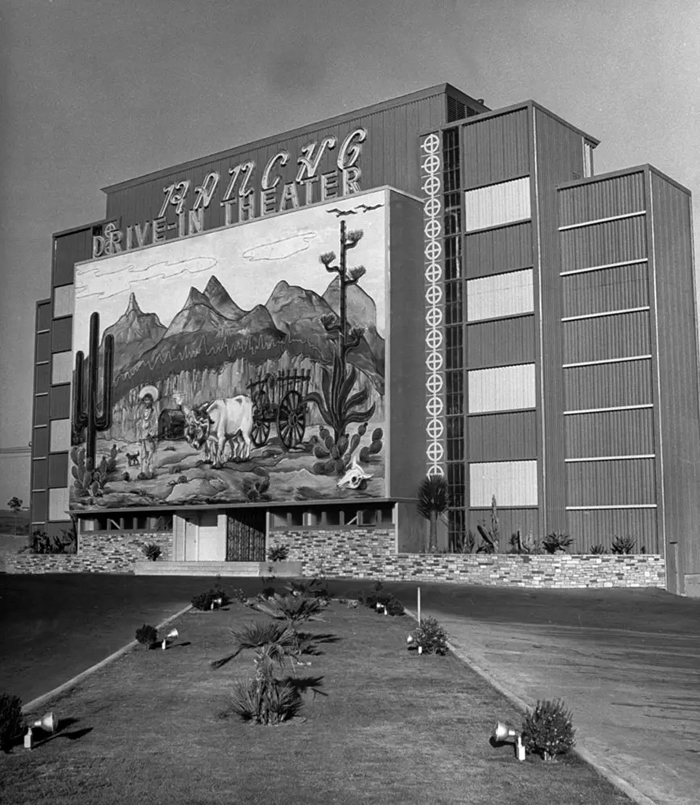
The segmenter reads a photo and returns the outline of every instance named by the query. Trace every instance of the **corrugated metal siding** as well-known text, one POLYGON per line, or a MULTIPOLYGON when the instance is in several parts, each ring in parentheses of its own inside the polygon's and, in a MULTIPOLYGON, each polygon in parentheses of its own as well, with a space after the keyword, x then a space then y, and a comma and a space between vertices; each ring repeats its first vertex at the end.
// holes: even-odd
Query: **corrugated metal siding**
POLYGON ((491 505, 492 496, 496 496, 498 504, 504 506, 524 506, 537 504, 537 461, 508 461, 492 463, 469 463, 470 497, 470 506, 482 507, 491 505))
POLYGON ((464 177, 465 187, 470 188, 491 183, 504 181, 525 175, 530 172, 529 149, 528 109, 522 109, 463 126, 464 177))
POLYGON ((473 413, 515 409, 534 408, 536 399, 535 376, 535 364, 523 364, 468 372, 468 388, 469 412, 473 413))
POLYGON ((657 511, 653 509, 625 509, 624 510, 568 511, 568 534, 574 538, 573 552, 588 553, 593 545, 603 544, 609 553, 615 536, 624 537, 629 536, 636 540, 635 552, 640 552, 644 548, 647 553, 657 553, 657 511))
POLYGON ((563 294, 563 313, 564 317, 649 306, 649 292, 647 263, 634 263, 614 268, 579 274, 569 275, 562 278, 563 294))
POLYGON ((644 173, 639 172, 602 179, 596 182, 591 182, 574 187, 566 188, 559 191, 559 224, 563 226, 645 210, 644 173))
MULTIPOLYGON (((529 534, 536 538, 539 534, 538 515, 538 508, 502 508, 499 504, 497 514, 499 521, 499 543, 501 552, 506 552, 510 545, 510 537, 519 530, 524 538, 529 534)), ((491 512, 490 508, 470 509, 467 518, 467 529, 471 531, 475 537, 476 550, 482 541, 477 531, 477 526, 485 522, 488 529, 490 525, 490 518, 491 512)))
POLYGON ((520 412, 473 416, 467 418, 469 453, 470 460, 480 462, 525 459, 534 459, 537 455, 537 418, 535 410, 520 412))
MULTIPOLYGON (((290 152, 289 163, 283 167, 278 164, 274 174, 281 176, 281 182, 293 182, 299 168, 297 160, 302 148, 314 140, 318 141, 327 136, 335 136, 339 142, 334 149, 325 153, 319 165, 318 174, 336 169, 339 145, 346 136, 357 127, 367 128, 367 135, 358 164, 362 171, 360 186, 364 189, 389 185, 416 195, 422 196, 417 150, 419 134, 443 125, 445 118, 445 93, 438 94, 396 107, 365 114, 335 125, 321 123, 316 127, 294 137, 280 136, 264 146, 239 147, 200 164, 187 167, 175 167, 157 178, 145 179, 142 183, 108 192, 107 219, 121 218, 121 228, 156 218, 165 197, 162 189, 175 181, 190 180, 190 186, 186 208, 190 208, 195 186, 199 186, 210 171, 217 171, 220 175, 219 184, 211 204, 204 214, 205 230, 225 225, 224 210, 220 203, 229 181, 229 168, 249 160, 257 163, 252 187, 258 188, 261 174, 267 162, 281 150, 290 152)), ((168 213, 168 221, 176 220, 172 206, 168 213)), ((315 201, 320 200, 317 184, 315 201)))
POLYGON ((658 333, 658 367, 660 386, 659 413, 662 436, 666 539, 678 542, 679 568, 681 574, 700 573, 700 540, 697 536, 700 519, 700 438, 698 420, 699 406, 697 380, 698 362, 694 304, 691 209, 689 195, 652 171, 650 178, 653 196, 654 262, 656 277, 658 333))
POLYGON ((533 273, 531 268, 527 270, 494 275, 467 281, 467 320, 472 321, 526 313, 534 311, 533 286, 533 273))
POLYGON ((538 348, 539 370, 542 381, 539 404, 541 408, 540 444, 542 497, 544 503, 541 533, 564 529, 566 525, 566 488, 564 468, 565 446, 564 423, 562 412, 564 407, 563 342, 561 319, 562 306, 560 241, 558 228, 556 188, 563 182, 583 176, 583 138, 581 134, 543 110, 533 107, 534 150, 536 161, 535 187, 538 212, 538 230, 539 264, 535 274, 536 308, 539 313, 538 348))
POLYGON ((52 285, 57 286, 66 285, 73 282, 74 274, 74 263, 88 259, 92 254, 92 226, 63 235, 57 235, 54 240, 54 253, 52 285))
POLYGON ((561 232, 562 261, 561 265, 562 271, 568 271, 601 265, 607 265, 622 262, 633 262, 647 256, 646 233, 646 216, 637 216, 561 232))
POLYGON ((514 318, 490 321, 467 326, 466 338, 467 356, 466 366, 470 369, 528 363, 535 363, 535 319, 533 314, 514 318))
POLYGON ((570 415, 565 417, 567 451, 567 458, 606 456, 647 455, 654 454, 655 450, 653 409, 648 408, 586 414, 570 415))
POLYGON ((651 360, 635 361, 570 368, 564 370, 565 392, 565 410, 579 410, 647 404, 653 404, 651 360))
POLYGON ((531 221, 499 229, 466 235, 464 255, 465 274, 468 278, 481 277, 533 266, 532 237, 532 226, 531 221))
POLYGON ((648 504, 656 504, 655 475, 655 459, 635 459, 633 460, 569 463, 566 466, 568 490, 568 505, 573 506, 648 504))
POLYGON ((465 230, 468 232, 495 226, 499 226, 529 218, 531 217, 530 199, 530 183, 529 176, 511 181, 467 191, 464 198, 464 212, 465 230))
POLYGON ((571 363, 637 356, 651 354, 651 342, 648 310, 596 318, 584 319, 564 322, 564 363, 571 363))

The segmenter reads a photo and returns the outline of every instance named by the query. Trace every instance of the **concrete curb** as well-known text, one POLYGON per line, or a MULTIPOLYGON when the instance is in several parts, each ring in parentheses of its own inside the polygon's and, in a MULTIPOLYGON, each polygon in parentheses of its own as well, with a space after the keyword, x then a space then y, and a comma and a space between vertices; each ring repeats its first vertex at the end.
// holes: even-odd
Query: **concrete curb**
MULTIPOLYGON (((611 770, 596 756, 584 748, 579 747, 572 750, 579 757, 594 768, 597 772, 639 805, 659 805, 657 803, 635 788, 628 782, 611 770)), ((534 706, 534 703, 528 703, 507 689, 486 670, 475 661, 460 647, 447 640, 448 646, 455 656, 470 667, 518 709, 523 713, 534 706)), ((417 621, 417 614, 405 607, 406 614, 417 621)))
MULTIPOLYGON (((50 691, 30 701, 22 707, 22 712, 26 714, 35 709, 40 707, 48 701, 76 686, 91 675, 134 648, 138 645, 138 641, 133 640, 104 659, 50 691)), ((191 604, 188 605, 159 623, 156 628, 159 630, 174 620, 180 617, 192 608, 191 604)))

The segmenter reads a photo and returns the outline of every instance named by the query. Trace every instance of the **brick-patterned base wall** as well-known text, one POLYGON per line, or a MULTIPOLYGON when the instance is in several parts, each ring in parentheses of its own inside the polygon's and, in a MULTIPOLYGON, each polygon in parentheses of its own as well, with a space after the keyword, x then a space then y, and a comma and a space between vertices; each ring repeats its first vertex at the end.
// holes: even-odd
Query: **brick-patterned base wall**
POLYGON ((665 561, 660 555, 599 555, 421 554, 395 553, 393 532, 379 530, 365 531, 313 531, 275 532, 275 543, 289 546, 289 560, 302 562, 304 575, 392 580, 438 581, 493 586, 510 586, 534 588, 575 588, 650 587, 665 588, 665 561))
POLYGON ((17 574, 70 573, 92 572, 97 573, 133 573, 133 566, 135 562, 144 560, 143 548, 149 544, 157 544, 162 548, 161 562, 173 557, 173 535, 167 532, 145 533, 94 532, 80 535, 78 554, 6 554, 5 559, 6 572, 17 574))

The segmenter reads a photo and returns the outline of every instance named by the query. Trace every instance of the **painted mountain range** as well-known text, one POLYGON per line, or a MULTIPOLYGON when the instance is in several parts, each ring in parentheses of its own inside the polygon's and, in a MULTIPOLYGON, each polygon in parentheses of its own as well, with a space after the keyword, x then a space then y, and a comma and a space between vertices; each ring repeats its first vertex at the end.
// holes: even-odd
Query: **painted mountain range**
MULTIPOLYGON (((322 296, 312 291, 280 281, 275 287, 266 303, 247 311, 238 306, 217 278, 212 275, 202 293, 192 287, 183 306, 166 328, 155 313, 142 312, 132 292, 125 313, 103 332, 115 338, 115 390, 117 399, 131 389, 146 383, 156 383, 170 375, 190 370, 217 369, 227 363, 242 359, 252 365, 260 365, 266 361, 277 360, 286 352, 291 356, 321 363, 331 363, 333 355, 333 342, 320 321, 323 315, 338 315, 338 279, 332 281, 322 296)), ((349 355, 350 361, 369 377, 379 392, 383 394, 385 340, 377 333, 375 302, 358 285, 348 287, 347 315, 350 325, 364 327, 365 335, 359 347, 349 355)))

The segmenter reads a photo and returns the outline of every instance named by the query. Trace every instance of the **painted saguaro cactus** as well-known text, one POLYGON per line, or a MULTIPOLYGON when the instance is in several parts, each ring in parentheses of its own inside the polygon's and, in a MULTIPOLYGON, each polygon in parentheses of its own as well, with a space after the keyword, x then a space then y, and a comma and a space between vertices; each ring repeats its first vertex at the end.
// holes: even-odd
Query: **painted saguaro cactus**
POLYGON ((102 368, 102 390, 101 399, 98 404, 99 378, 99 314, 95 312, 90 316, 89 351, 86 362, 83 351, 76 352, 72 407, 72 427, 75 441, 81 441, 82 431, 86 430, 86 450, 85 454, 86 464, 91 471, 95 466, 96 434, 109 428, 112 423, 112 397, 114 340, 112 335, 106 335, 104 342, 102 368), (87 379, 85 376, 87 363, 87 379))

